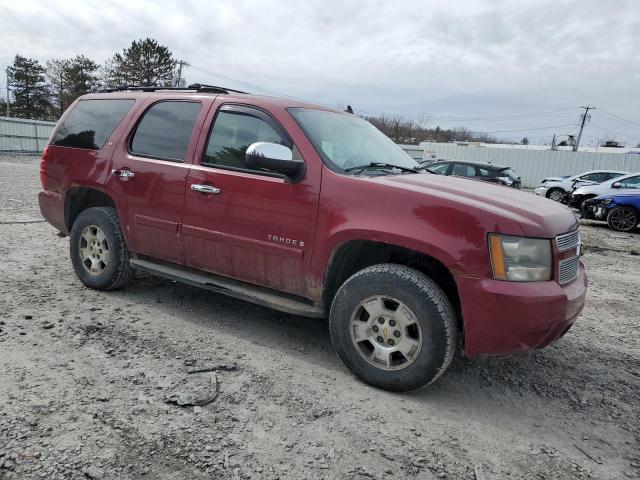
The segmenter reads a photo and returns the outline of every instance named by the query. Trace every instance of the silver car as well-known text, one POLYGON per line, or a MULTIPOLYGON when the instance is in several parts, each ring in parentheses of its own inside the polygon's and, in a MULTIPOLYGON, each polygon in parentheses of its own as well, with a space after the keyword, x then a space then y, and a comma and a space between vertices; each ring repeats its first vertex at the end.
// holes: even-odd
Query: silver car
POLYGON ((608 170, 592 170, 575 175, 566 177, 551 177, 543 179, 540 183, 534 190, 535 195, 543 196, 557 202, 564 202, 567 196, 577 188, 586 185, 594 185, 624 175, 629 172, 608 170))

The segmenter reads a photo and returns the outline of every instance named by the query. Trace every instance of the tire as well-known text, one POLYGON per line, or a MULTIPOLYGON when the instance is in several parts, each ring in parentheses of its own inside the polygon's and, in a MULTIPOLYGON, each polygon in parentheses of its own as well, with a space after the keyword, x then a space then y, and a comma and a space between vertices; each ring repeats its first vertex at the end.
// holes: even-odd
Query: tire
POLYGON ((623 232, 629 232, 636 228, 640 219, 637 211, 633 207, 625 206, 619 206, 612 209, 607 215, 607 225, 613 230, 623 232))
POLYGON ((555 201, 559 203, 562 203, 566 194, 563 189, 557 188, 551 188, 547 193, 547 198, 551 200, 555 201))
POLYGON ((397 392, 416 390, 433 382, 448 368, 455 354, 457 342, 456 318, 449 299, 439 286, 426 275, 414 269, 399 264, 380 264, 363 269, 352 276, 340 287, 333 300, 330 312, 329 325, 332 341, 341 360, 355 375, 368 384, 386 390, 397 392), (380 352, 403 348, 408 345, 414 345, 407 355, 397 352, 387 355, 386 362, 374 357, 380 352))
POLYGON ((113 290, 123 287, 132 279, 133 269, 129 263, 130 257, 115 209, 107 207, 94 207, 85 210, 79 215, 73 224, 70 236, 70 256, 76 274, 87 287, 99 290, 113 290))

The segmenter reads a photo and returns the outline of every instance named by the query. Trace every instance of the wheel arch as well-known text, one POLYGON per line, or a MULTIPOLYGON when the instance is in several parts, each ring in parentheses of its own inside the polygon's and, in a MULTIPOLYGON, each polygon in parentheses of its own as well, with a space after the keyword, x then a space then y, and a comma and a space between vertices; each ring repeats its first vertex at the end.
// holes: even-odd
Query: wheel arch
POLYGON ((74 222, 80 213, 85 210, 92 207, 111 207, 117 210, 116 202, 106 193, 98 188, 81 186, 75 186, 66 191, 64 203, 64 221, 68 231, 71 231, 74 222))
POLYGON ((427 275, 439 285, 447 295, 454 309, 458 328, 461 332, 463 328, 463 320, 458 289, 452 273, 441 260, 419 251, 395 244, 363 239, 359 240, 347 240, 336 246, 331 255, 325 272, 322 302, 328 312, 335 295, 340 287, 350 276, 363 269, 373 265, 384 263, 392 263, 409 266, 427 275))

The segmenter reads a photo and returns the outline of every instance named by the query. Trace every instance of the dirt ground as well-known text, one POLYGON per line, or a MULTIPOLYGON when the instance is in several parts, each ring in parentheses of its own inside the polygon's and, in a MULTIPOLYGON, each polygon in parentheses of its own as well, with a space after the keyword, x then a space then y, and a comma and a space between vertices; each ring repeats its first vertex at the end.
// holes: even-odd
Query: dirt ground
POLYGON ((10 223, 40 220, 36 196, 39 189, 38 157, 0 157, 0 478, 93 479, 299 479, 308 478, 381 479, 394 478, 493 479, 640 478, 640 279, 640 234, 618 234, 597 223, 583 223, 584 261, 591 282, 587 306, 574 328, 561 340, 546 349, 499 359, 456 359, 446 374, 428 389, 401 395, 376 390, 355 379, 334 354, 325 321, 291 316, 162 279, 141 275, 125 290, 106 293, 86 289, 75 276, 68 258, 68 239, 60 239, 47 223, 10 223), (219 398, 205 407, 180 407, 163 401, 175 391, 201 395, 213 389, 212 373, 187 374, 190 368, 218 363, 226 367, 218 371, 219 398))

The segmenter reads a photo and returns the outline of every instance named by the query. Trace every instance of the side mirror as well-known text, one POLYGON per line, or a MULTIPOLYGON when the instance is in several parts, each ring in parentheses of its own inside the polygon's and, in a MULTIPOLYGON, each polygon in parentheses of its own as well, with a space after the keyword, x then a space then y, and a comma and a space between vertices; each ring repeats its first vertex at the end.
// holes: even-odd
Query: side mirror
POLYGON ((246 166, 251 169, 258 170, 264 170, 284 175, 289 179, 293 181, 299 180, 305 172, 305 162, 301 160, 294 160, 292 150, 285 146, 274 143, 264 142, 257 142, 250 145, 247 150, 245 156, 246 166))
POLYGON ((612 184, 612 188, 621 188, 622 184, 619 182, 615 182, 612 184))

